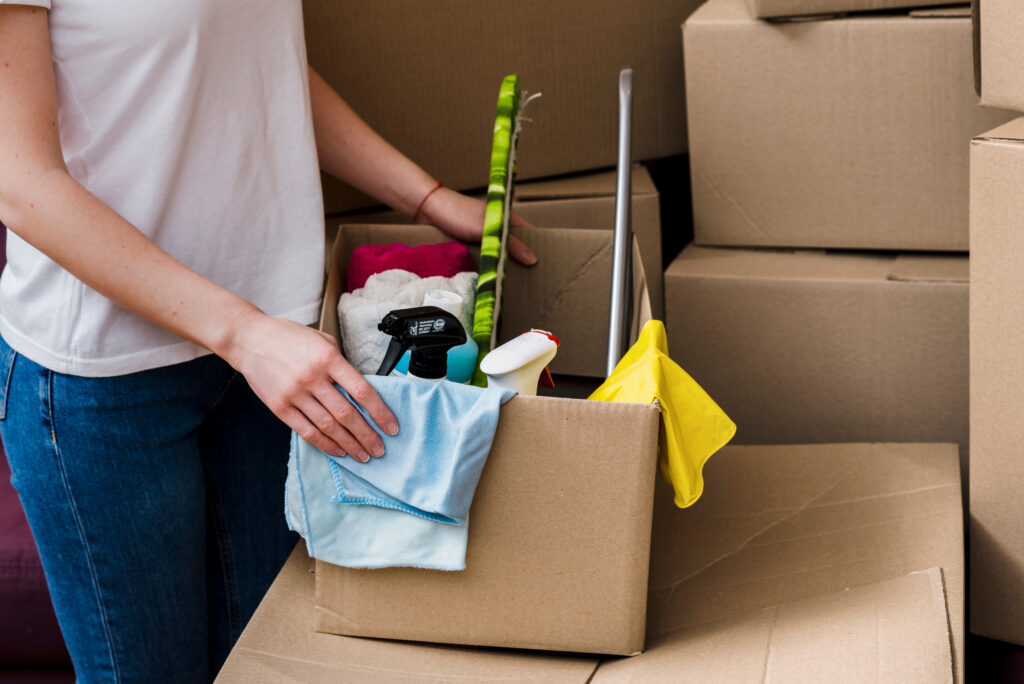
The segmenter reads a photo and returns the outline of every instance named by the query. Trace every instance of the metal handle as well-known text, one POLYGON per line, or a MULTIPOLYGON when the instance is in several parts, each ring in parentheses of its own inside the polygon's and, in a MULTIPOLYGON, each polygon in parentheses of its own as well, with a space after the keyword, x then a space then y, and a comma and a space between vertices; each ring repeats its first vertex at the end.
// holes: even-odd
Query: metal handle
POLYGON ((618 362, 623 356, 628 345, 629 325, 631 318, 631 289, 632 284, 631 261, 632 234, 631 227, 631 128, 633 77, 633 69, 627 68, 619 72, 619 111, 618 164, 617 168, 612 278, 610 302, 607 375, 611 374, 618 362))

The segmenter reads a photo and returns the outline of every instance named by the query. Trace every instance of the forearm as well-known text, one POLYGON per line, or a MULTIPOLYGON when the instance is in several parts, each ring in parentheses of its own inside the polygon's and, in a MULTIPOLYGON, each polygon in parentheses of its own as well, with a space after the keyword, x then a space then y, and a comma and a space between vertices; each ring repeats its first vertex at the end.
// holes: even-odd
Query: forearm
POLYGON ((309 68, 310 92, 314 129, 320 166, 325 171, 403 213, 412 217, 422 200, 435 185, 437 181, 371 129, 314 70, 309 68))
POLYGON ((251 304, 196 273, 172 257, 73 179, 62 167, 55 167, 38 170, 23 182, 7 186, 0 208, 3 212, 0 217, 9 228, 86 284, 118 304, 151 321, 230 360, 236 330, 242 321, 259 310, 251 304))

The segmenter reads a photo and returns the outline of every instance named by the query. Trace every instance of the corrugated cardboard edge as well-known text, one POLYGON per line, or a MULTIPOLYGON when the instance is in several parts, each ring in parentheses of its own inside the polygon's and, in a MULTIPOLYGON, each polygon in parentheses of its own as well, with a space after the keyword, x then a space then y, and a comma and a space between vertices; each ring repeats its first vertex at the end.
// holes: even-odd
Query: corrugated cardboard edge
POLYGON ((981 26, 980 7, 981 0, 972 0, 971 6, 973 54, 974 58, 974 80, 975 92, 980 98, 982 94, 981 42, 980 37, 981 26))
POLYGON ((912 0, 908 2, 897 3, 889 7, 868 3, 864 7, 850 2, 833 2, 824 9, 817 8, 813 10, 808 8, 796 9, 804 3, 789 3, 793 8, 779 10, 771 0, 748 0, 751 13, 759 18, 775 22, 816 20, 852 16, 868 16, 881 12, 890 13, 897 10, 906 10, 913 16, 931 17, 968 16, 970 9, 957 7, 935 7, 939 5, 957 5, 965 0, 912 0))
POLYGON ((911 253, 877 254, 838 251, 724 247, 711 247, 689 244, 665 271, 666 278, 704 278, 839 282, 898 282, 916 283, 935 282, 966 283, 969 279, 969 260, 965 254, 917 254, 911 253))
POLYGON ((896 258, 887 280, 899 282, 964 283, 969 283, 969 259, 965 256, 941 256, 901 254, 896 258))

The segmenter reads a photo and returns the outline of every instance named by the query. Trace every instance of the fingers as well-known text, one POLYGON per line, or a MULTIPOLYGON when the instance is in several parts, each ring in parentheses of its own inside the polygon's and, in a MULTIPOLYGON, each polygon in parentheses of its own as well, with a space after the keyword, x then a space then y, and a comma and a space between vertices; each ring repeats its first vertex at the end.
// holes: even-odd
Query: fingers
MULTIPOLYGON (((336 439, 330 438, 307 417, 306 412, 310 412, 316 415, 317 411, 311 407, 306 407, 305 412, 293 407, 291 407, 282 412, 280 418, 304 440, 315 447, 328 454, 340 457, 349 455, 361 462, 369 461, 369 456, 354 438, 343 429, 335 432, 336 439)), ((320 411, 326 415, 326 410, 321 407, 320 411)))
MULTIPOLYGON (((349 401, 331 383, 324 383, 315 394, 316 401, 310 403, 318 405, 311 408, 314 413, 306 412, 307 417, 313 418, 314 425, 334 441, 345 446, 343 441, 355 439, 359 450, 364 455, 383 456, 385 448, 383 442, 349 401)), ((356 460, 366 460, 361 457, 356 460)), ((355 456, 359 456, 350 451, 355 456)))
POLYGON ((386 433, 390 435, 397 434, 399 427, 397 419, 370 384, 357 370, 342 359, 332 369, 331 376, 335 382, 347 391, 369 414, 375 423, 386 433))
POLYGON ((507 248, 509 253, 513 260, 525 266, 533 266, 537 261, 537 257, 531 249, 517 237, 510 234, 507 248))

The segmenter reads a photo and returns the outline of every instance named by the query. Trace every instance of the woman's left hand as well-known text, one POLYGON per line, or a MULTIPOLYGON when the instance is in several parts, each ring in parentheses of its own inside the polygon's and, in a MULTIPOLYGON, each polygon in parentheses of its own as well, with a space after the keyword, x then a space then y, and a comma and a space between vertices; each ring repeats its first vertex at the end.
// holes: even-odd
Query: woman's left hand
MULTIPOLYGON (((442 186, 430 194, 420 209, 417 219, 417 223, 434 225, 455 239, 468 242, 480 242, 485 212, 485 201, 476 199, 442 186)), ((538 259, 531 249, 514 235, 510 235, 507 247, 509 255, 518 263, 528 266, 535 264, 538 259)), ((515 211, 511 212, 510 225, 514 227, 533 227, 515 211)))

